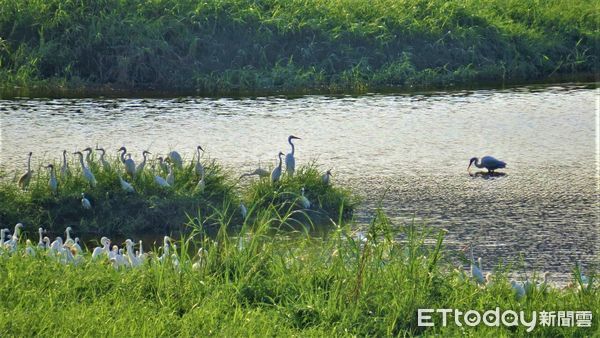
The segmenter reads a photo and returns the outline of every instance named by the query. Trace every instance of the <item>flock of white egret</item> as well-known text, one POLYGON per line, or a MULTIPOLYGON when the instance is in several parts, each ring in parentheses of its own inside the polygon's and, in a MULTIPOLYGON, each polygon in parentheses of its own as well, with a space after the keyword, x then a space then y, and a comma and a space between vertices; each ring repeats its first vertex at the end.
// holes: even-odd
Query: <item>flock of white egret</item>
MULTIPOLYGON (((9 234, 10 229, 0 229, 0 256, 7 255, 23 254, 30 257, 43 256, 48 256, 63 264, 71 264, 76 265, 83 262, 87 259, 94 261, 107 261, 116 269, 125 267, 134 268, 143 265, 147 260, 152 259, 160 263, 170 260, 175 268, 179 268, 179 258, 176 245, 168 235, 164 237, 163 244, 159 249, 160 255, 151 252, 145 253, 143 249, 143 244, 141 239, 138 244, 138 250, 134 249, 135 243, 130 239, 125 240, 124 247, 120 248, 116 245, 111 245, 111 240, 105 236, 100 239, 101 246, 94 248, 91 252, 91 256, 87 257, 82 248, 78 237, 72 239, 71 234, 73 230, 70 226, 65 229, 65 240, 59 236, 52 242, 49 237, 43 235, 47 232, 42 228, 38 228, 39 240, 35 247, 30 239, 26 239, 24 248, 19 248, 19 241, 23 226, 22 222, 15 225, 13 234, 9 234)), ((205 250, 200 249, 193 265, 194 269, 198 268, 205 250)))
MULTIPOLYGON (((136 191, 134 184, 135 178, 145 170, 148 157, 152 153, 147 150, 142 151, 142 160, 137 166, 130 152, 123 146, 117 150, 122 167, 122 171, 117 171, 119 184, 124 192, 132 193, 136 191), (125 180, 124 175, 128 177, 130 181, 125 180)), ((158 161, 159 171, 155 170, 155 163, 151 164, 155 184, 166 189, 174 186, 176 170, 182 170, 184 163, 182 156, 176 151, 170 151, 165 157, 159 156, 154 161, 158 161)), ((285 173, 290 176, 294 175, 296 165, 294 140, 302 139, 291 134, 287 139, 291 149, 288 154, 278 153, 278 165, 270 172, 260 167, 249 173, 242 174, 240 178, 256 175, 261 178, 270 177, 271 182, 275 183, 281 180, 283 172, 283 162, 282 158, 285 154, 285 173)), ((96 188, 97 182, 91 164, 93 150, 90 146, 80 151, 73 152, 77 157, 81 170, 82 177, 89 185, 91 189, 96 188)), ((198 144, 196 151, 194 170, 198 177, 198 181, 195 187, 196 191, 203 192, 206 186, 205 175, 205 169, 201 159, 204 149, 198 144)), ((32 152, 29 152, 27 163, 27 171, 18 179, 18 184, 21 189, 27 190, 32 176, 31 162, 32 152)), ((59 177, 53 164, 48 164, 45 168, 49 169, 50 178, 48 185, 53 194, 57 193, 59 186, 59 177)), ((111 164, 106 159, 106 149, 96 146, 95 150, 101 154, 97 160, 100 168, 106 171, 119 168, 111 168, 111 164)), ((62 151, 62 164, 60 168, 60 180, 73 174, 69 166, 67 150, 62 151)), ((81 192, 81 204, 84 209, 92 209, 92 203, 86 198, 85 192, 81 192)), ((307 209, 312 205, 304 195, 304 188, 302 188, 299 200, 302 206, 307 209)), ((323 184, 329 185, 332 170, 327 170, 322 177, 323 184)), ((241 204, 240 209, 244 210, 247 208, 241 204)))

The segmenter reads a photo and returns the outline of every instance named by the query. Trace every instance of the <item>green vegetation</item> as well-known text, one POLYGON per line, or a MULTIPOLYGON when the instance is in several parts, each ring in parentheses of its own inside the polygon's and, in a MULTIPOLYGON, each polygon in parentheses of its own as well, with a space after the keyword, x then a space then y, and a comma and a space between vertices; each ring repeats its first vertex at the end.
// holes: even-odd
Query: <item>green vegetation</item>
POLYGON ((129 0, 103 0, 92 3, 70 0, 0 0, 0 83, 5 87, 26 86, 109 89, 192 90, 204 94, 233 94, 272 92, 361 92, 392 87, 406 88, 491 83, 549 81, 571 76, 591 80, 599 72, 600 38, 598 27, 600 16, 596 0, 559 1, 519 0, 494 1, 398 0, 255 1, 129 0))
POLYGON ((436 326, 428 328, 417 326, 417 310, 421 308, 472 310, 482 312, 492 309, 523 311, 529 319, 533 311, 593 311, 592 327, 544 327, 538 323, 532 334, 539 336, 594 336, 599 334, 600 291, 592 278, 586 287, 561 290, 549 285, 532 288, 522 299, 516 296, 507 279, 506 268, 494 271, 492 282, 485 286, 477 285, 461 268, 453 269, 457 262, 466 263, 464 255, 445 251, 443 246, 444 232, 434 233, 426 228, 412 225, 395 228, 380 211, 365 233, 364 240, 355 238, 348 226, 340 226, 324 239, 303 236, 292 238, 271 235, 268 213, 265 209, 239 238, 229 238, 226 231, 220 231, 215 241, 203 236, 203 228, 197 227, 193 236, 179 241, 178 266, 168 259, 161 263, 151 255, 141 267, 130 269, 115 269, 106 261, 91 261, 88 254, 79 264, 64 265, 38 250, 35 257, 24 256, 24 251, 0 256, 0 298, 0 331, 5 336, 49 335, 54 336, 161 336, 384 336, 425 335, 526 336, 526 327, 455 326, 451 316, 447 327, 442 326, 440 316, 435 319, 436 326), (206 250, 201 259, 188 256, 189 246, 200 245, 206 250), (398 243, 393 235, 399 231, 406 240, 398 243))
POLYGON ((0 182, 0 226, 10 227, 19 222, 23 223, 31 232, 39 227, 60 233, 68 226, 74 227, 81 233, 93 233, 112 236, 146 233, 161 235, 190 231, 186 224, 190 222, 217 231, 223 221, 228 228, 241 227, 244 223, 253 219, 262 209, 271 209, 282 215, 294 211, 293 218, 282 220, 281 223, 313 227, 333 224, 331 218, 337 221, 339 210, 344 209, 342 220, 350 219, 357 201, 348 190, 332 185, 324 185, 315 166, 300 167, 293 179, 284 174, 280 182, 272 184, 269 178, 259 179, 248 179, 252 182, 243 188, 238 185, 233 173, 227 171, 214 161, 205 161, 205 186, 203 190, 196 188, 200 178, 195 170, 195 161, 189 162, 179 169, 174 166, 175 184, 171 187, 161 187, 155 181, 155 176, 167 177, 167 173, 153 164, 156 160, 149 160, 145 170, 132 180, 125 172, 123 164, 117 159, 110 160, 110 169, 106 170, 92 157, 88 165, 98 181, 94 188, 84 179, 79 162, 71 162, 69 166, 72 175, 64 177, 60 175, 60 163, 54 163, 57 173, 58 189, 55 195, 49 187, 50 170, 42 167, 35 169, 27 191, 23 191, 9 178, 0 182), (306 196, 312 201, 310 209, 303 208, 297 202, 302 187, 306 188, 306 196), (136 188, 134 193, 123 191, 119 179, 119 174, 136 188), (93 206, 89 211, 82 207, 82 191, 93 206), (242 217, 239 205, 243 202, 248 210, 248 221, 242 217))

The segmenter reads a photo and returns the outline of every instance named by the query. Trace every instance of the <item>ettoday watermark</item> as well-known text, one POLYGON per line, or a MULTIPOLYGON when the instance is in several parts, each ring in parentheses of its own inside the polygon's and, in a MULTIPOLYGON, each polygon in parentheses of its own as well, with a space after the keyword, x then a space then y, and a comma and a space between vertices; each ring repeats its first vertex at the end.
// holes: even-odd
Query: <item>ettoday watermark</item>
POLYGON ((436 325, 435 317, 441 317, 441 326, 447 326, 449 322, 449 316, 453 316, 454 324, 460 327, 464 325, 473 327, 480 325, 484 325, 492 327, 498 327, 501 325, 508 327, 513 326, 525 326, 527 332, 531 332, 538 325, 542 326, 585 327, 591 327, 592 323, 592 311, 534 311, 527 316, 523 310, 518 312, 511 310, 501 311, 498 306, 493 310, 488 310, 482 313, 475 310, 461 311, 457 309, 418 309, 418 326, 427 327, 431 327, 436 325))

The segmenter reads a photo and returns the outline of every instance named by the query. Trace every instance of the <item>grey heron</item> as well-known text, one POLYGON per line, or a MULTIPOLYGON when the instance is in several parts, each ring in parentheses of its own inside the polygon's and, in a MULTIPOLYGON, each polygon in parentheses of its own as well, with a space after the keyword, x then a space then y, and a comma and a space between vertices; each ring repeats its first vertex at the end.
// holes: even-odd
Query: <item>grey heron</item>
POLYGON ((277 167, 275 167, 271 173, 271 180, 272 182, 276 182, 279 181, 280 178, 282 173, 282 160, 281 156, 285 155, 284 154, 283 152, 279 152, 278 156, 279 160, 279 163, 277 167))
POLYGON ((31 163, 32 152, 29 152, 28 157, 28 164, 26 173, 25 173, 19 178, 18 182, 18 186, 23 190, 25 190, 28 186, 30 182, 32 176, 31 163))
POLYGON ((485 168, 487 169, 489 173, 493 173, 495 169, 505 168, 506 164, 506 163, 491 156, 485 156, 481 158, 481 161, 476 157, 471 158, 469 163, 468 170, 470 169, 470 166, 474 164, 476 167, 481 168, 485 168))
POLYGON ((287 154, 285 159, 286 167, 286 171, 288 175, 293 176, 295 169, 295 157, 294 159, 295 148, 294 144, 292 142, 293 139, 299 139, 301 138, 291 135, 288 138, 288 142, 291 146, 291 152, 287 154))

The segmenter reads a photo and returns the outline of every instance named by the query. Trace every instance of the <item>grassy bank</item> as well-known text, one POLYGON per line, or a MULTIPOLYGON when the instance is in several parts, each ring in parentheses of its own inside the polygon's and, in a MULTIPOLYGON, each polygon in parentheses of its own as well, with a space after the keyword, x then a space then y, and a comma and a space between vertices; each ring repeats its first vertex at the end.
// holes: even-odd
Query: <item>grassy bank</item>
POLYGON ((389 87, 407 88, 507 82, 540 81, 577 74, 590 81, 597 74, 600 37, 597 27, 599 16, 595 2, 586 0, 562 1, 513 0, 507 1, 382 0, 374 1, 217 1, 165 0, 155 1, 105 0, 91 4, 75 1, 52 0, 46 1, 0 0, 0 82, 4 87, 23 86, 173 90, 191 90, 205 94, 229 94, 253 92, 361 92, 389 87))
POLYGON ((162 188, 155 180, 155 175, 165 178, 169 175, 158 163, 157 159, 149 159, 145 169, 139 172, 132 179, 125 171, 124 166, 117 158, 107 157, 108 167, 104 167, 93 154, 87 165, 95 177, 97 183, 94 187, 84 179, 79 161, 69 160, 70 175, 61 175, 61 161, 53 161, 58 187, 54 193, 49 184, 50 170, 44 167, 48 164, 33 165, 34 172, 26 190, 22 190, 17 184, 18 176, 4 178, 0 183, 0 227, 12 227, 19 222, 25 224, 25 230, 35 234, 39 226, 53 233, 61 234, 66 226, 71 226, 81 233, 101 234, 110 236, 149 233, 160 235, 190 232, 190 224, 216 229, 223 224, 230 228, 239 228, 251 221, 262 211, 268 209, 274 214, 281 215, 279 225, 310 227, 331 224, 332 220, 338 221, 350 219, 358 199, 348 190, 333 184, 323 184, 321 174, 313 165, 299 167, 293 177, 284 174, 279 182, 272 183, 270 178, 245 178, 243 186, 233 172, 226 170, 213 160, 204 160, 204 187, 200 190, 197 185, 201 178, 196 171, 196 160, 189 161, 181 168, 173 167, 174 185, 162 188), (311 204, 307 209, 299 202, 302 187, 311 204), (130 193, 123 189, 119 177, 131 184, 135 191, 130 193), (85 209, 82 205, 82 192, 92 205, 91 209, 85 209), (242 202, 247 211, 245 216, 240 210, 242 202), (292 217, 282 217, 288 213, 292 213, 292 217))
POLYGON ((579 291, 577 286, 564 290, 548 285, 532 288, 524 297, 518 297, 511 288, 504 268, 494 271, 489 285, 477 285, 462 268, 454 268, 457 261, 466 263, 464 254, 444 251, 444 232, 431 232, 419 226, 393 227, 381 212, 377 214, 364 237, 356 240, 349 227, 339 227, 325 239, 302 237, 292 239, 270 235, 272 227, 263 218, 242 231, 242 240, 228 237, 223 230, 214 242, 202 236, 199 227, 195 237, 178 242, 180 252, 160 263, 153 254, 139 268, 115 269, 105 260, 91 261, 87 253, 79 264, 64 265, 39 250, 34 257, 25 256, 23 249, 11 255, 4 253, 0 259, 0 312, 5 320, 0 321, 0 331, 7 336, 49 335, 54 336, 202 336, 349 336, 460 335, 525 336, 526 326, 513 327, 455 326, 451 316, 447 327, 442 326, 440 317, 435 318, 436 327, 418 327, 417 310, 421 308, 472 310, 483 312, 492 309, 524 311, 529 320, 532 311, 593 311, 592 327, 536 326, 532 333, 537 336, 593 336, 599 333, 600 297, 597 285, 591 283, 579 291), (206 250, 201 260, 187 255, 187 246, 201 246, 206 250), (393 241, 393 235, 399 230, 406 242, 393 241), (173 266, 174 256, 179 263, 173 266))

